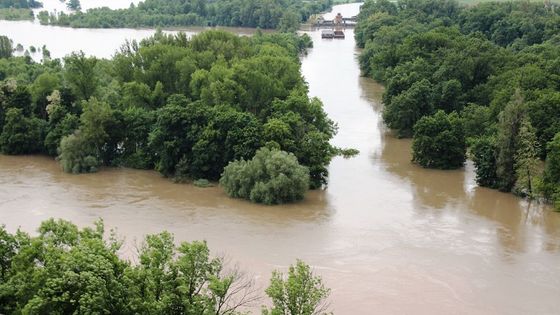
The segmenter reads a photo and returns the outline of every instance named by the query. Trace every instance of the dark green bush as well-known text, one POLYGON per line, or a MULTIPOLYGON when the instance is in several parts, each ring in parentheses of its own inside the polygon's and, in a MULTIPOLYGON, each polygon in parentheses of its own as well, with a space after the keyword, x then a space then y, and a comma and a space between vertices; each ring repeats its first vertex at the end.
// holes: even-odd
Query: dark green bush
POLYGON ((466 146, 462 123, 457 113, 445 114, 442 110, 431 116, 425 116, 420 119, 414 127, 413 147, 413 161, 426 168, 449 169, 454 169, 463 166, 466 158, 466 146))

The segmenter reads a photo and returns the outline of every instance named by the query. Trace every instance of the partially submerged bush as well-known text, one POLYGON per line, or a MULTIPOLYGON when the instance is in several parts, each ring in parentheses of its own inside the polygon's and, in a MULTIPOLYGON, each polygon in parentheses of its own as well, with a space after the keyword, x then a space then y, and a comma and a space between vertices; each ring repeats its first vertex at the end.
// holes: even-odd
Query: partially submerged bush
POLYGON ((278 150, 271 150, 268 148, 261 148, 250 161, 241 160, 232 162, 225 168, 220 180, 220 183, 230 197, 247 199, 257 203, 272 204, 279 204, 303 199, 305 193, 309 187, 309 169, 300 165, 297 159, 293 154, 278 150))
POLYGON ((60 149, 60 154, 58 158, 62 167, 65 172, 77 174, 80 173, 87 173, 96 172, 100 164, 93 146, 87 142, 87 141, 79 131, 77 131, 73 134, 65 137, 61 140, 60 149))
POLYGON ((462 123, 459 117, 456 113, 448 114, 440 110, 433 115, 422 117, 414 126, 414 134, 412 146, 413 152, 413 161, 426 168, 445 169, 454 169, 462 167, 466 158, 466 146, 462 123))

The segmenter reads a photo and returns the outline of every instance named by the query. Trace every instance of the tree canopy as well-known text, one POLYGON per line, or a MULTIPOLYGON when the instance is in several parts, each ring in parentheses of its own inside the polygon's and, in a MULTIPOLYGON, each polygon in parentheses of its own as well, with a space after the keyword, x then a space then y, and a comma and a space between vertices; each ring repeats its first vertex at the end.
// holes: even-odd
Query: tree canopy
MULTIPOLYGON (((69 221, 49 219, 39 226, 36 237, 19 230, 12 234, 0 225, 0 314, 75 314, 79 313, 96 314, 203 314, 232 315, 243 314, 246 307, 255 307, 260 298, 260 293, 254 286, 253 276, 225 263, 223 258, 213 256, 205 241, 182 242, 176 245, 173 235, 165 231, 158 234, 147 235, 138 249, 134 263, 119 257, 118 252, 124 241, 113 231, 106 233, 103 221, 97 221, 94 227, 79 228, 69 221)), ((295 266, 290 267, 287 281, 279 271, 274 273, 267 293, 272 300, 272 314, 278 314, 275 310, 284 308, 287 304, 296 311, 288 311, 280 314, 311 315, 324 303, 329 291, 305 263, 298 261, 295 266)))
POLYGON ((462 122, 456 113, 447 115, 441 110, 430 116, 423 116, 414 126, 414 134, 412 147, 413 151, 413 161, 424 167, 443 169, 455 169, 463 166, 466 158, 466 146, 462 122))
POLYGON ((404 137, 415 135, 414 159, 422 165, 431 167, 436 160, 426 157, 446 141, 455 142, 456 137, 448 134, 437 141, 433 140, 444 133, 436 127, 434 112, 443 120, 445 114, 458 115, 462 121, 462 132, 476 168, 477 182, 481 185, 513 192, 533 198, 545 196, 541 189, 542 168, 540 161, 548 158, 549 148, 548 144, 560 130, 560 115, 558 98, 560 91, 560 49, 558 49, 560 29, 560 12, 557 4, 525 1, 485 2, 464 6, 453 0, 401 0, 394 2, 383 0, 369 0, 362 6, 355 32, 357 45, 364 48, 359 59, 363 74, 385 83, 383 118, 388 126, 404 137))

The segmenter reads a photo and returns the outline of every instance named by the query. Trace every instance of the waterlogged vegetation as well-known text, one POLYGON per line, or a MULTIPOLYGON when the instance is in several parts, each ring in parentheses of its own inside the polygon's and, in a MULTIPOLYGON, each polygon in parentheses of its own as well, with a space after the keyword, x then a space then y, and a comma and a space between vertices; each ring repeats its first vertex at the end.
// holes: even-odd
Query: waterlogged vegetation
MULTIPOLYGON (((146 236, 143 243, 139 246, 135 263, 120 258, 118 254, 123 242, 114 231, 106 235, 103 221, 97 221, 94 227, 80 228, 68 221, 50 219, 41 223, 35 237, 19 230, 13 234, 0 225, 0 314, 72 314, 81 313, 136 314, 208 314, 225 315, 246 314, 246 307, 253 307, 262 302, 261 293, 255 288, 253 276, 227 264, 225 258, 212 256, 206 242, 197 241, 175 244, 173 235, 167 232, 146 236)), ((270 307, 263 306, 262 314, 308 315, 315 314, 326 314, 329 291, 323 284, 322 279, 314 274, 309 266, 299 260, 289 268, 287 274, 277 271, 273 273, 266 293, 272 302, 270 307)))
POLYGON ((42 3, 32 0, 0 0, 0 20, 31 20, 35 17, 31 9, 34 8, 38 8, 42 7, 42 3))
POLYGON ((0 20, 33 20, 34 16, 32 10, 28 9, 14 8, 0 8, 0 20))
POLYGON ((220 181, 226 192, 231 197, 248 199, 255 202, 267 204, 276 204, 289 201, 294 201, 303 199, 305 192, 309 186, 309 169, 300 165, 297 158, 292 154, 276 149, 263 148, 256 152, 255 156, 250 161, 235 161, 230 163, 225 169, 220 181))
POLYGON ((413 136, 413 160, 422 166, 444 169, 462 167, 467 147, 476 167, 477 181, 479 185, 517 193, 524 196, 559 202, 560 188, 555 165, 558 158, 554 140, 560 131, 560 67, 560 16, 557 4, 546 2, 491 2, 464 7, 452 0, 403 0, 395 3, 383 0, 367 2, 363 5, 355 35, 358 45, 364 49, 360 57, 360 63, 363 74, 385 83, 387 88, 383 96, 385 105, 383 115, 384 121, 402 137, 413 136), (541 161, 546 161, 544 171, 541 161))
MULTIPOLYGON (((41 13, 41 23, 47 24, 85 28, 147 27, 166 26, 190 26, 194 25, 209 26, 225 26, 288 30, 295 31, 301 22, 307 20, 311 15, 324 11, 332 6, 332 0, 314 0, 310 1, 294 0, 221 0, 216 1, 200 0, 145 0, 136 6, 132 5, 126 9, 113 10, 106 7, 91 9, 86 12, 77 12, 70 14, 41 13)), ((79 10, 79 5, 73 8, 79 10)))
POLYGON ((101 166, 119 166, 143 169, 155 169, 165 176, 180 181, 203 179, 218 180, 227 164, 238 159, 226 174, 223 184, 243 180, 243 188, 225 185, 230 195, 268 204, 300 200, 308 187, 317 188, 327 183, 327 166, 334 155, 349 153, 328 144, 336 132, 336 126, 326 115, 319 100, 307 96, 307 87, 300 73, 299 55, 312 45, 309 37, 285 33, 241 37, 222 31, 206 31, 189 39, 183 34, 165 35, 160 32, 140 43, 125 43, 112 60, 105 60, 74 53, 61 60, 47 60, 37 64, 27 57, 7 57, 0 60, 0 104, 0 150, 6 154, 44 153, 58 158, 64 171, 72 173, 96 172, 101 166), (257 162, 251 161, 258 149, 264 146, 275 149, 271 156, 256 156, 266 166, 263 175, 252 172, 233 172, 243 164, 251 165, 257 162), (277 177, 285 170, 294 171, 293 176, 277 177), (249 183, 256 187, 244 187, 249 183))
POLYGON ((43 6, 42 3, 34 0, 0 0, 0 8, 6 8, 25 9, 36 8, 40 8, 43 6))

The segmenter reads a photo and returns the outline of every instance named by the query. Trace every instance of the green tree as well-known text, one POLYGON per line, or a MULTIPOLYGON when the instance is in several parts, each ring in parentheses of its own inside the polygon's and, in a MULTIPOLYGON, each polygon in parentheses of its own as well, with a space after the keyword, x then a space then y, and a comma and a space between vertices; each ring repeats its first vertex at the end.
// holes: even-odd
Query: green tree
POLYGON ((543 175, 543 183, 542 192, 545 199, 549 200, 554 202, 557 209, 560 209, 560 133, 559 131, 548 144, 547 150, 548 152, 543 175))
POLYGON ((267 295, 272 299, 273 306, 269 309, 263 308, 263 315, 320 315, 327 314, 328 306, 326 300, 330 294, 330 290, 324 286, 323 282, 320 276, 314 275, 309 266, 302 261, 298 260, 296 264, 289 267, 288 274, 285 275, 278 271, 274 271, 269 286, 266 290, 267 295))
POLYGON ((74 173, 95 172, 99 166, 104 163, 103 157, 107 150, 110 150, 106 144, 110 139, 109 131, 114 123, 113 111, 108 104, 97 101, 94 97, 88 101, 84 101, 82 105, 84 110, 80 118, 80 126, 78 130, 72 134, 62 138, 60 145, 60 150, 58 158, 64 171, 74 173))
POLYGON ((220 182, 229 196, 236 198, 242 198, 250 200, 257 203, 272 204, 277 204, 296 201, 302 199, 309 186, 309 172, 307 168, 299 164, 295 156, 286 152, 267 148, 263 148, 258 150, 252 160, 247 161, 243 160, 231 162, 224 170, 220 182))
POLYGON ((498 132, 496 141, 497 153, 496 161, 497 169, 496 173, 499 179, 498 188, 504 191, 511 191, 514 186, 517 179, 515 169, 515 156, 518 149, 518 143, 517 139, 519 132, 525 114, 523 98, 518 90, 506 106, 502 113, 500 113, 498 125, 498 132))
POLYGON ((13 51, 12 42, 7 36, 1 35, 0 38, 0 58, 8 58, 12 56, 13 51))
POLYGON ((22 110, 17 108, 11 108, 6 113, 5 121, 2 132, 0 136, 0 148, 3 153, 8 154, 27 154, 40 152, 43 148, 42 144, 46 127, 46 123, 42 120, 35 118, 29 118, 24 116, 22 110))
POLYGON ((412 146, 413 152, 413 161, 424 167, 430 168, 447 169, 452 169, 462 167, 466 158, 466 146, 462 121, 456 113, 446 114, 441 110, 430 116, 425 116, 418 121, 414 127, 414 133, 412 146))
POLYGON ((496 157, 497 151, 495 138, 490 136, 485 136, 483 137, 475 138, 470 147, 470 155, 475 165, 476 179, 477 184, 484 187, 494 188, 498 188, 498 177, 496 173, 497 172, 496 157))
POLYGON ((104 228, 102 222, 97 223, 95 229, 89 228, 81 230, 69 222, 50 219, 42 223, 38 231, 38 236, 32 238, 19 233, 16 251, 7 281, 0 284, 0 298, 9 303, 1 303, 0 311, 8 313, 102 313, 123 313, 125 304, 122 299, 125 292, 120 280, 127 265, 124 261, 120 260, 117 255, 118 245, 103 241, 104 228))
POLYGON ((70 135, 63 137, 60 143, 60 146, 58 158, 63 170, 68 173, 73 173, 75 174, 96 172, 98 168, 101 164, 98 151, 96 149, 93 143, 89 141, 82 133, 81 130, 78 130, 70 135))
POLYGON ((65 69, 64 73, 64 77, 68 86, 70 86, 75 96, 80 100, 87 100, 94 95, 97 87, 98 81, 95 71, 97 60, 95 57, 86 57, 84 53, 80 51, 79 53, 74 52, 68 56, 64 58, 65 69))
POLYGON ((390 128, 397 130, 399 136, 408 136, 412 135, 414 126, 419 119, 426 115, 431 114, 433 110, 432 99, 432 87, 429 81, 425 79, 424 80, 413 83, 409 89, 398 95, 393 98, 390 104, 386 104, 383 113, 384 120, 390 128))
POLYGON ((141 169, 148 169, 153 168, 155 155, 151 150, 149 146, 149 135, 155 120, 155 112, 146 110, 141 108, 129 108, 122 112, 123 119, 122 123, 123 127, 123 134, 119 156, 114 164, 141 169))
POLYGON ((476 138, 494 132, 493 127, 494 121, 491 112, 490 108, 471 103, 464 107, 460 114, 464 124, 465 137, 468 139, 471 138, 476 138))
POLYGON ((80 11, 81 9, 81 4, 79 0, 68 0, 66 5, 68 9, 75 11, 80 11))
POLYGON ((280 20, 278 24, 277 29, 281 32, 296 32, 299 27, 301 20, 301 16, 297 13, 293 11, 289 10, 288 10, 286 11, 285 11, 280 20))
POLYGON ((31 93, 33 101, 35 105, 34 112, 37 116, 43 119, 47 119, 47 113, 46 108, 48 104, 47 98, 54 90, 59 89, 60 85, 59 77, 57 75, 47 72, 45 72, 37 77, 31 86, 31 93))
POLYGON ((79 117, 74 114, 69 112, 66 107, 62 103, 62 98, 59 90, 54 90, 50 95, 46 97, 49 103, 46 107, 46 111, 48 116, 48 121, 47 134, 45 138, 45 143, 44 143, 47 154, 55 157, 59 152, 59 148, 62 137, 72 134, 79 126, 79 117))
POLYGON ((540 173, 539 166, 540 162, 538 158, 538 144, 534 128, 532 126, 528 118, 524 118, 521 123, 517 140, 517 149, 514 159, 515 157, 516 183, 514 189, 516 193, 532 198, 536 197, 535 186, 536 178, 540 173))

